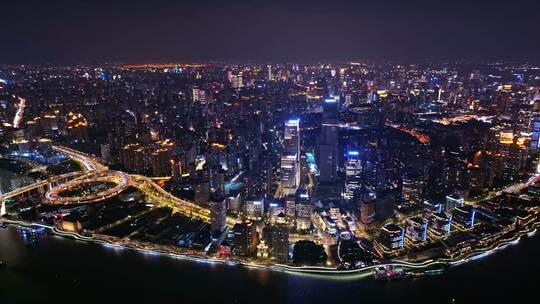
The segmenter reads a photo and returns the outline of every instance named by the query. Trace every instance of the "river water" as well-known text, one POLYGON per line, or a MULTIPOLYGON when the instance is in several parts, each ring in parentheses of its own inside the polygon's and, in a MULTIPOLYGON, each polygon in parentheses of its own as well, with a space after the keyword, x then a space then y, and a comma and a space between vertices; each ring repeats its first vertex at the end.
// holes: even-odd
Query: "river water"
POLYGON ((409 303, 413 302, 428 303, 497 303, 509 300, 513 303, 537 296, 540 248, 540 233, 523 239, 519 244, 508 247, 484 258, 451 268, 441 275, 383 283, 375 281, 370 278, 317 276, 293 274, 235 266, 188 261, 166 256, 147 254, 127 249, 118 249, 46 234, 37 244, 29 245, 14 227, 0 230, 0 259, 7 261, 7 267, 0 270, 0 303, 89 303, 119 301, 123 303, 353 303, 409 303))
MULTIPOLYGON (((0 229, 0 260, 7 262, 7 267, 0 269, 0 303, 110 303, 114 301, 120 303, 327 303, 335 304, 348 303, 506 303, 537 302, 540 267, 540 233, 525 238, 516 245, 508 247, 484 258, 451 268, 442 275, 384 283, 375 281, 369 277, 349 276, 320 276, 292 274, 267 270, 191 261, 159 255, 147 254, 132 250, 107 247, 102 245, 73 240, 46 234, 36 244, 28 245, 28 239, 11 225, 8 229, 0 229)), ((11 182, 19 177, 4 170, 0 172, 1 184, 10 189, 13 183, 28 183, 27 179, 11 182)))

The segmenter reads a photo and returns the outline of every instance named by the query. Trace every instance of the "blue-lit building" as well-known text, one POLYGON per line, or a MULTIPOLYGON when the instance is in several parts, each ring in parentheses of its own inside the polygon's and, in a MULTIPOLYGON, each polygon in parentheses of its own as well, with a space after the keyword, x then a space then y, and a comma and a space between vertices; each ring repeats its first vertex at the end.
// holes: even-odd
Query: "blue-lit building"
POLYGON ((470 206, 459 206, 461 207, 456 207, 452 212, 452 220, 455 224, 464 229, 468 229, 473 227, 475 223, 476 209, 470 206))
POLYGON ((530 149, 531 150, 535 152, 539 150, 540 144, 540 116, 537 116, 532 118, 531 123, 531 139, 529 147, 530 149))
POLYGON ((427 222, 423 219, 419 217, 412 217, 407 219, 407 223, 406 234, 407 238, 413 243, 419 243, 423 242, 427 240, 427 222))
POLYGON ((437 237, 447 236, 451 232, 452 215, 442 212, 437 212, 439 213, 434 213, 430 215, 429 220, 429 224, 428 229, 431 234, 437 237))
POLYGON ((460 196, 456 194, 451 194, 453 195, 446 196, 446 206, 445 211, 451 213, 456 207, 460 207, 464 206, 464 199, 460 197, 460 196))

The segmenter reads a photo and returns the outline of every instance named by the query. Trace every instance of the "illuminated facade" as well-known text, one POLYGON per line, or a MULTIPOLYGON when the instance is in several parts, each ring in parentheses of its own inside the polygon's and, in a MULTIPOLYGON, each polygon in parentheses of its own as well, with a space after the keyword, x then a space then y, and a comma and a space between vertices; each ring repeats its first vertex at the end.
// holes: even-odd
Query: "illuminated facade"
POLYGON ((353 198, 354 192, 360 189, 361 183, 361 175, 362 165, 359 151, 355 150, 347 151, 347 160, 345 166, 346 174, 345 185, 344 198, 349 200, 353 198))
POLYGON ((299 186, 300 182, 300 140, 299 119, 294 120, 290 120, 285 123, 284 136, 284 150, 281 156, 281 188, 284 196, 294 195, 299 186))

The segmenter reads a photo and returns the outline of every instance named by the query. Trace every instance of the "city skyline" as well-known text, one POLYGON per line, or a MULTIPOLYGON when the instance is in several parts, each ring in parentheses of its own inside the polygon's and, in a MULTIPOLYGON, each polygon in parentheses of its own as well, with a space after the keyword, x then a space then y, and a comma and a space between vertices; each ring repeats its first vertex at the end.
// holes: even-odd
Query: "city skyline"
POLYGON ((540 246, 540 1, 313 0, 160 0, 21 0, 2 3, 0 46, 0 303, 99 302, 272 303, 393 302, 474 303, 525 302, 535 297, 540 246))

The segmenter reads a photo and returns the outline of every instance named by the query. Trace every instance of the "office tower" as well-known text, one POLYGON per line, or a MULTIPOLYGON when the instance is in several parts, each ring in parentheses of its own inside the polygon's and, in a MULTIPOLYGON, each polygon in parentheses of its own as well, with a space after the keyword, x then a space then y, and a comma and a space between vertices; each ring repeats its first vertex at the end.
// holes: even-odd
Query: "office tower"
POLYGON ((290 120, 285 123, 283 151, 281 158, 281 187, 283 196, 295 195, 300 183, 300 140, 299 119, 294 120, 290 120))
POLYGON ((212 196, 209 203, 210 205, 211 229, 213 234, 218 234, 224 231, 226 226, 226 201, 224 197, 212 196))
POLYGON ((276 225, 268 226, 263 229, 263 236, 269 248, 269 255, 271 259, 277 261, 275 262, 283 263, 287 262, 288 258, 289 250, 289 235, 288 226, 281 224, 276 225))
POLYGON ((423 219, 419 217, 412 217, 407 219, 407 223, 406 234, 407 238, 413 243, 419 243, 423 242, 427 240, 427 222, 423 219))
POLYGON ((151 170, 150 165, 148 149, 138 144, 131 144, 124 146, 120 152, 120 159, 122 164, 130 171, 135 173, 144 174, 151 170))
POLYGON ((236 192, 232 193, 231 192, 227 198, 227 207, 229 212, 231 212, 235 213, 239 211, 240 206, 241 194, 236 192))
POLYGON ((429 216, 429 232, 438 237, 445 236, 449 234, 451 230, 452 216, 453 215, 441 212, 439 213, 434 213, 429 216))
POLYGON ((403 249, 404 245, 404 229, 398 225, 392 224, 387 224, 382 227, 380 231, 379 239, 378 239, 377 243, 382 246, 383 251, 394 251, 403 249))
POLYGON ((347 152, 347 160, 345 165, 346 175, 345 183, 344 198, 350 200, 353 198, 354 192, 360 189, 361 179, 361 173, 362 167, 360 155, 359 151, 355 150, 351 150, 347 152))
POLYGON ((243 87, 243 78, 241 73, 237 74, 232 74, 230 79, 231 83, 231 87, 234 88, 238 89, 243 87))
POLYGON ((258 242, 258 236, 256 228, 256 225, 251 222, 247 222, 243 223, 239 223, 234 225, 233 230, 234 236, 233 241, 234 247, 233 254, 240 256, 253 256, 256 250, 258 242))
POLYGON ((111 145, 109 144, 101 144, 100 147, 100 152, 101 156, 106 162, 110 162, 111 160, 111 145))
POLYGON ((299 230, 305 230, 310 228, 311 224, 311 220, 312 206, 308 204, 301 203, 297 203, 296 206, 296 229, 299 230))
POLYGON ((225 194, 225 190, 224 187, 225 183, 224 178, 225 180, 224 174, 222 168, 219 164, 215 164, 210 166, 209 171, 209 180, 210 192, 216 194, 217 196, 221 196, 225 194))
POLYGON ((330 182, 335 180, 337 176, 338 146, 338 101, 334 98, 329 98, 324 100, 323 105, 323 116, 320 141, 319 146, 319 164, 320 176, 319 178, 321 182, 330 182))
POLYGON ((295 198, 287 198, 285 202, 285 212, 286 218, 289 223, 293 223, 296 216, 296 203, 294 199, 295 198))
POLYGON ((168 148, 159 148, 151 153, 151 164, 152 172, 153 176, 171 176, 171 170, 172 150, 168 148))
POLYGON ((475 208, 474 208, 470 206, 461 206, 454 208, 452 212, 452 221, 459 226, 464 229, 472 228, 474 226, 475 222, 475 216, 476 212, 475 208))
POLYGON ((397 194, 395 190, 385 190, 377 192, 375 200, 375 208, 376 214, 375 218, 379 221, 384 221, 389 218, 394 214, 396 207, 396 194, 397 194))
POLYGON ((202 103, 206 102, 206 98, 205 91, 196 86, 192 88, 192 100, 195 102, 202 102, 202 103))
POLYGON ((375 194, 373 193, 365 193, 367 194, 363 194, 361 199, 360 206, 360 220, 363 225, 369 225, 373 223, 375 218, 375 194))
POLYGON ((412 206, 417 206, 421 203, 423 184, 423 175, 418 172, 408 172, 403 176, 402 187, 402 201, 401 206, 407 207, 412 206))
POLYGON ((267 65, 267 74, 268 72, 267 77, 268 81, 272 81, 273 80, 272 69, 272 65, 267 65))
POLYGON ((245 214, 247 218, 254 221, 261 221, 264 214, 264 204, 262 199, 247 199, 245 203, 245 214))

